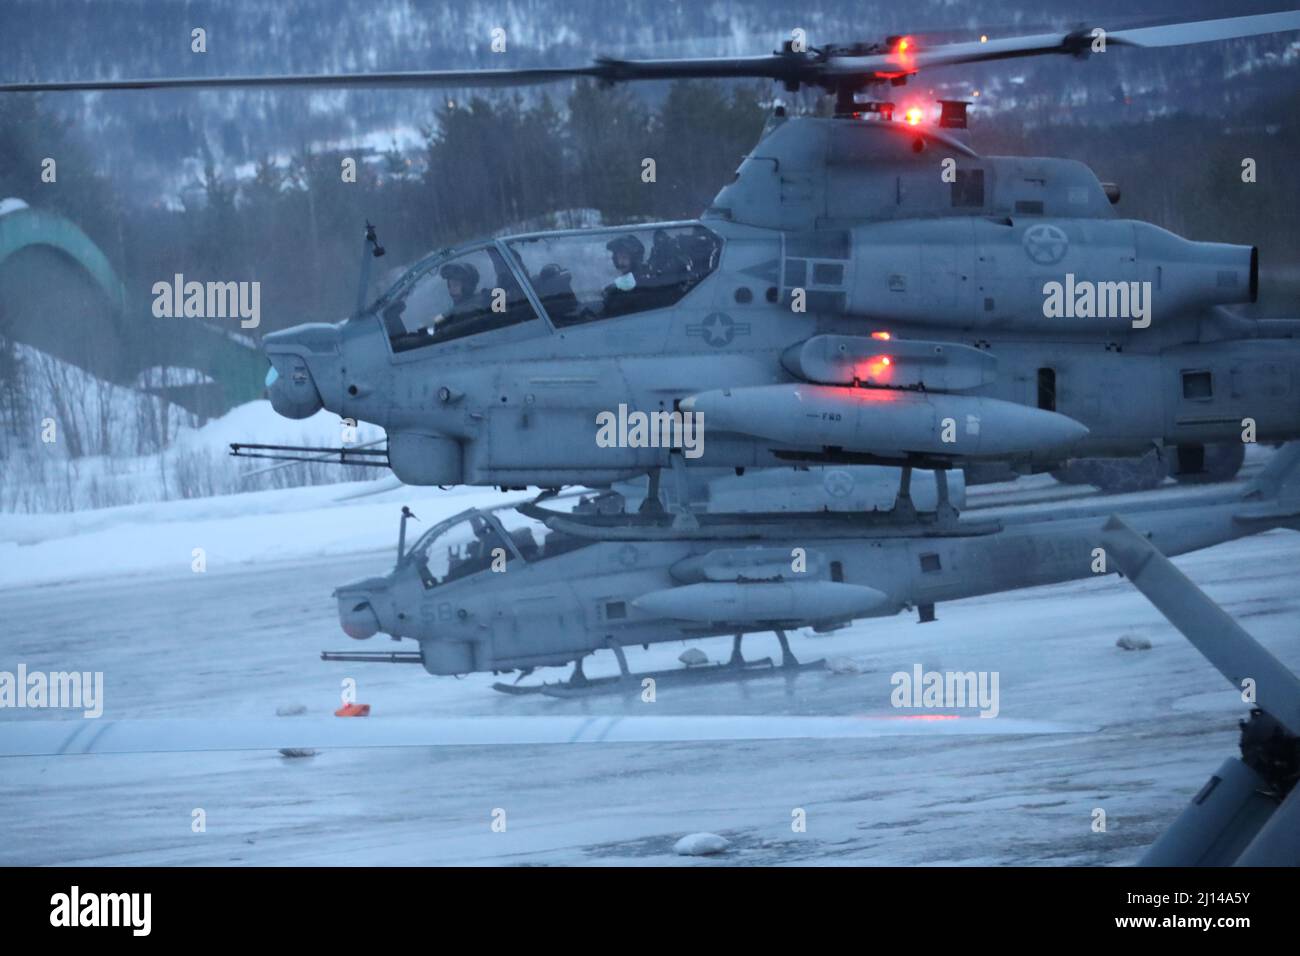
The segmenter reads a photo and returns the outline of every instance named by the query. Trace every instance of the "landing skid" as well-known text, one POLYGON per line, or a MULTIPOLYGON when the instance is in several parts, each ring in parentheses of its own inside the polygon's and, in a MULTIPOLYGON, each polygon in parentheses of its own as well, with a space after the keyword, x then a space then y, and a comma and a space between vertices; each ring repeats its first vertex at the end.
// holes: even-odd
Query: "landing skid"
POLYGON ((628 677, 616 676, 587 679, 586 683, 574 684, 567 680, 537 685, 521 685, 498 682, 492 685, 494 690, 516 696, 544 695, 549 697, 569 699, 608 695, 632 695, 641 693, 644 687, 642 681, 647 678, 653 679, 658 689, 667 686, 679 687, 741 682, 751 679, 781 676, 794 676, 807 671, 825 671, 825 660, 818 660, 789 667, 775 666, 769 658, 747 663, 742 669, 722 663, 632 674, 628 677))
POLYGON ((780 676, 792 677, 807 671, 825 670, 825 661, 820 659, 809 663, 801 663, 791 654, 784 632, 777 631, 782 648, 783 663, 777 665, 770 657, 746 661, 740 653, 741 634, 734 637, 732 658, 727 663, 687 666, 666 670, 634 673, 629 671, 621 647, 612 647, 619 659, 621 673, 615 676, 596 678, 586 677, 578 660, 573 674, 568 680, 532 685, 494 683, 493 689, 503 693, 518 696, 540 694, 548 697, 569 699, 608 695, 630 695, 643 693, 646 678, 653 680, 656 688, 709 685, 780 676))

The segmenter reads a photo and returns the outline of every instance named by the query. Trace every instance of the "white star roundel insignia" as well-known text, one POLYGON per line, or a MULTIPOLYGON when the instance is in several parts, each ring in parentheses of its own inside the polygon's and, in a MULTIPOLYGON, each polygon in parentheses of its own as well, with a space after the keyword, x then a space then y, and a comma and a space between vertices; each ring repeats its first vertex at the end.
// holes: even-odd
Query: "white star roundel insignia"
POLYGON ((854 485, 854 479, 850 473, 841 469, 835 469, 826 472, 823 480, 825 489, 831 496, 839 498, 845 497, 852 492, 854 485))
POLYGON ((739 322, 722 312, 713 312, 700 322, 687 325, 686 330, 688 336, 694 336, 702 338, 706 344, 716 347, 729 346, 737 336, 748 336, 751 330, 749 322, 739 322))
POLYGON ((1030 227, 1025 231, 1022 241, 1025 250, 1030 259, 1041 265, 1050 265, 1061 262, 1069 248, 1069 241, 1064 231, 1054 225, 1041 223, 1030 227))

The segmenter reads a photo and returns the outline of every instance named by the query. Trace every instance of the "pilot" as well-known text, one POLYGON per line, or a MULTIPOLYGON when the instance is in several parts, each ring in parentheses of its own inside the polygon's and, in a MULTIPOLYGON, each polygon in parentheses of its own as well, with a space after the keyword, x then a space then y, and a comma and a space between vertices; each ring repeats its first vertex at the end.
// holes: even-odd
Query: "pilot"
POLYGON ((654 231, 652 247, 648 260, 648 271, 655 276, 658 284, 667 285, 685 280, 690 270, 688 261, 682 251, 681 244, 664 229, 658 229, 654 231))
POLYGON ((531 529, 527 527, 519 527, 510 531, 511 538, 524 558, 529 561, 537 560, 540 556, 540 549, 531 529))
POLYGON ((478 271, 473 265, 465 262, 451 262, 441 268, 440 275, 446 282, 448 291, 452 301, 452 307, 448 312, 435 316, 432 327, 441 331, 448 323, 461 321, 471 318, 481 313, 482 309, 477 289, 480 278, 478 271))
POLYGON ((604 315, 609 316, 625 314, 635 311, 640 307, 649 274, 644 264, 645 248, 642 242, 633 235, 622 235, 611 240, 606 246, 618 275, 614 282, 604 289, 604 315))

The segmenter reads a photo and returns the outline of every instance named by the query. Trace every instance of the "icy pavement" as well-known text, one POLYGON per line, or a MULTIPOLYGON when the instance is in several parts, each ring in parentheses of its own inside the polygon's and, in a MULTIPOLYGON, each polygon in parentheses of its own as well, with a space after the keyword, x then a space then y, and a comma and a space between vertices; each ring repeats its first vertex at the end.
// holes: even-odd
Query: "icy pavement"
MULTIPOLYGON (((273 751, 0 759, 0 864, 670 864, 1131 864, 1236 746, 1236 718, 1243 712, 1232 689, 1126 582, 1113 577, 940 605, 938 622, 919 627, 910 616, 870 622, 826 636, 793 635, 793 650, 802 658, 849 656, 861 674, 807 673, 728 686, 660 688, 655 704, 609 697, 582 701, 505 697, 490 691, 491 676, 436 680, 414 665, 333 665, 317 660, 320 649, 411 649, 411 644, 352 643, 338 631, 331 588, 390 566, 391 551, 244 566, 217 563, 205 574, 143 575, 6 589, 0 670, 103 670, 106 718, 263 718, 296 703, 318 718, 337 708, 341 680, 352 676, 373 717, 562 714, 892 714, 890 675, 921 664, 925 670, 998 671, 1001 717, 1097 726, 1096 733, 976 737, 895 737, 860 740, 320 751, 314 758, 286 759, 273 751), (678 857, 672 847, 682 836, 704 830, 732 841, 727 853, 711 857, 678 857), (1148 638, 1151 651, 1124 651, 1114 645, 1123 634, 1148 638), (1106 811, 1106 832, 1092 832, 1095 808, 1106 811), (204 811, 206 832, 192 832, 194 810, 204 811), (791 829, 802 808, 807 831, 791 829)), ((1177 563, 1289 666, 1300 670, 1300 534, 1278 531, 1181 558, 1177 563)), ((683 645, 669 644, 628 654, 634 670, 673 667, 683 645)), ((746 640, 750 657, 776 652, 770 635, 746 640)), ((728 639, 698 642, 714 661, 727 656, 728 639)), ((4 710, 0 720, 49 718, 49 712, 4 710)), ((601 654, 587 670, 592 677, 615 669, 601 654)), ((119 556, 102 550, 94 558, 109 568, 119 556)))

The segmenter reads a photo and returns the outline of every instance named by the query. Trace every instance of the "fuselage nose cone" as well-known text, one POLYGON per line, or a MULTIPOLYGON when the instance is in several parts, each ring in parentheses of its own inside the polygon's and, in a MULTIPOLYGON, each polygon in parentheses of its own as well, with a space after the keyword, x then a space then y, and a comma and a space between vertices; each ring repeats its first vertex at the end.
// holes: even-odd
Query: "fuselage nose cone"
POLYGON ((283 369, 274 363, 267 377, 267 392, 274 410, 282 416, 292 419, 301 419, 309 417, 324 407, 323 402, 310 371, 302 360, 295 356, 280 356, 273 358, 273 362, 283 365, 283 369))
POLYGON ((335 593, 341 627, 348 636, 360 640, 369 639, 384 628, 377 604, 382 604, 389 582, 381 577, 339 588, 335 593))
POLYGON ((320 323, 311 323, 269 334, 263 338, 262 349, 273 367, 266 380, 269 397, 277 413, 288 418, 301 419, 310 416, 325 406, 325 399, 320 387, 324 384, 326 393, 330 393, 334 382, 334 371, 340 364, 341 334, 337 326, 320 323), (313 375, 313 367, 323 378, 319 383, 313 375))
POLYGON ((380 631, 380 622, 370 601, 358 594, 339 595, 339 616, 342 629, 350 638, 362 640, 372 637, 380 631))

